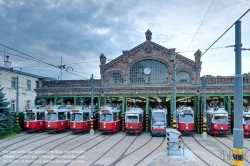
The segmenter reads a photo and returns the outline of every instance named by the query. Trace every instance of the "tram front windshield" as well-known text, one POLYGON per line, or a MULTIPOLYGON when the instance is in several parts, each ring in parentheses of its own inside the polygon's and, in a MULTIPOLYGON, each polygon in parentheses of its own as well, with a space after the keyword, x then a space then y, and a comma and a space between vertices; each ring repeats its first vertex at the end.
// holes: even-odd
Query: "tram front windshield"
POLYGON ((26 113, 25 116, 25 121, 34 121, 35 119, 35 113, 26 113))
POLYGON ((194 119, 192 114, 182 114, 180 117, 180 122, 194 122, 194 119))
POLYGON ((83 116, 82 115, 81 113, 73 113, 71 116, 71 121, 82 121, 83 116))
POLYGON ((228 119, 227 116, 223 115, 217 116, 219 115, 215 115, 214 120, 215 123, 228 123, 228 119))
POLYGON ((46 121, 56 121, 57 119, 57 114, 55 113, 48 113, 46 117, 46 121))
POLYGON ((166 119, 165 114, 164 112, 154 112, 153 115, 152 119, 153 117, 153 125, 164 125, 165 123, 165 117, 166 119))
POLYGON ((126 116, 126 122, 138 122, 138 116, 134 116, 128 115, 130 116, 126 116))
POLYGON ((102 113, 101 116, 100 121, 103 122, 111 122, 112 120, 112 114, 110 113, 102 113))
POLYGON ((246 124, 250 124, 250 117, 244 117, 244 123, 246 124))

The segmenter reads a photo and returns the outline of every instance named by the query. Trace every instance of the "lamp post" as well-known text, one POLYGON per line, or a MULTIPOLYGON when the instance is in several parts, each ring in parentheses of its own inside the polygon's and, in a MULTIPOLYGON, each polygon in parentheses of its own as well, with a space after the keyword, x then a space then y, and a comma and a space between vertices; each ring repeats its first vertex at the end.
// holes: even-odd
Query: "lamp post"
POLYGON ((90 135, 94 135, 94 131, 93 126, 94 126, 93 121, 94 117, 93 112, 93 101, 94 87, 94 82, 93 73, 90 79, 91 85, 91 120, 90 131, 90 135))

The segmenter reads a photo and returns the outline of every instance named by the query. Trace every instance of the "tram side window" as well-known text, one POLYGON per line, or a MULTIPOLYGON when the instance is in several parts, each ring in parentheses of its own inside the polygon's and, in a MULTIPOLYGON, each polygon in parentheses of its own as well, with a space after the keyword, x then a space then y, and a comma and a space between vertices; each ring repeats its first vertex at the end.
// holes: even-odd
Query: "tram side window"
POLYGON ((117 113, 113 113, 113 121, 117 121, 117 113))
POLYGON ((64 112, 59 112, 58 115, 58 120, 65 120, 65 116, 64 112))
POLYGON ((37 120, 44 120, 45 114, 44 112, 39 112, 41 113, 37 113, 37 120))
POLYGON ((67 112, 67 118, 69 121, 70 117, 70 112, 67 112))
POLYGON ((139 122, 140 122, 144 121, 142 119, 142 114, 139 114, 139 122))
POLYGON ((245 124, 250 124, 250 117, 246 117, 244 118, 245 124))
POLYGON ((89 120, 89 113, 83 113, 83 121, 85 121, 89 120))

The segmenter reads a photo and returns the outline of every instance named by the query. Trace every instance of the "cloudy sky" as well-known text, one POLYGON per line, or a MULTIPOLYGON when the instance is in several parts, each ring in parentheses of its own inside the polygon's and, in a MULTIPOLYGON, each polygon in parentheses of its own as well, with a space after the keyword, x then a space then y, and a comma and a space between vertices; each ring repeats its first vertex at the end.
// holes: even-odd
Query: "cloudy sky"
MULTIPOLYGON (((0 52, 0 66, 4 66, 4 52, 8 53, 14 69, 35 74, 43 76, 57 78, 61 76, 61 71, 42 62, 57 66, 61 64, 61 58, 66 67, 72 67, 75 74, 64 72, 62 74, 62 79, 83 79, 90 78, 92 73, 96 79, 100 78, 99 59, 101 52, 110 60, 114 59, 122 54, 122 50, 130 50, 145 41, 145 33, 148 28, 153 32, 152 41, 157 43, 167 48, 176 48, 176 51, 189 58, 194 60, 194 55, 195 50, 199 49, 203 52, 239 18, 246 11, 250 8, 250 0, 244 0, 150 0, 62 0, 58 1, 46 0, 0 0, 0 52), (32 62, 31 57, 37 58, 32 62), (18 52, 12 51, 10 48, 17 50, 18 52), (206 16, 202 24, 201 23, 206 13, 206 16), (210 5, 212 5, 208 13, 207 12, 210 5), (200 29, 195 36, 195 34, 198 28, 200 29), (25 56, 19 52, 25 53, 25 56)), ((234 48, 222 48, 210 50, 202 57, 202 69, 201 76, 205 74, 228 76, 233 76, 235 72, 235 57, 234 48)), ((246 16, 241 19, 242 23, 242 42, 244 48, 250 48, 250 11, 246 16)), ((212 48, 223 47, 236 44, 234 34, 235 29, 234 27, 216 43, 212 48)), ((250 51, 242 51, 242 73, 250 72, 250 51)))

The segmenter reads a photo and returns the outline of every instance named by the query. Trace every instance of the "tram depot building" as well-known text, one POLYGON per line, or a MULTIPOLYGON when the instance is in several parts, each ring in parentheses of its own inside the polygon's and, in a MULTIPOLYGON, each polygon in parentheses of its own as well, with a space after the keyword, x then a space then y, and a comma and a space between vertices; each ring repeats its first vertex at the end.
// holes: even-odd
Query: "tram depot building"
MULTIPOLYGON (((146 133, 149 129, 149 119, 150 110, 158 105, 159 99, 161 106, 167 107, 169 116, 168 125, 171 128, 174 108, 173 108, 174 62, 174 52, 176 56, 176 103, 176 107, 185 104, 192 107, 195 113, 195 133, 202 133, 202 119, 204 103, 203 96, 203 77, 200 75, 202 67, 201 56, 202 52, 198 49, 194 55, 194 61, 180 54, 175 53, 175 49, 168 49, 152 41, 151 42, 152 34, 151 30, 147 30, 145 34, 146 36, 146 41, 135 47, 130 50, 122 51, 122 55, 113 60, 108 63, 106 61, 107 57, 103 54, 100 55, 100 69, 101 79, 94 79, 94 104, 100 108, 102 104, 107 104, 110 99, 112 104, 121 106, 123 114, 129 107, 134 105, 134 101, 136 101, 136 105, 145 107, 146 113, 146 133)), ((76 105, 91 104, 91 80, 46 80, 46 78, 39 78, 36 87, 37 96, 36 101, 41 101, 46 105, 71 104, 76 105)), ((213 77, 206 77, 206 99, 207 105, 213 105, 216 100, 220 105, 225 107, 229 114, 229 134, 232 130, 234 91, 234 76, 221 76, 213 77)), ((246 103, 250 103, 250 76, 243 76, 243 99, 246 103)), ((124 125, 122 129, 124 130, 124 125)))

